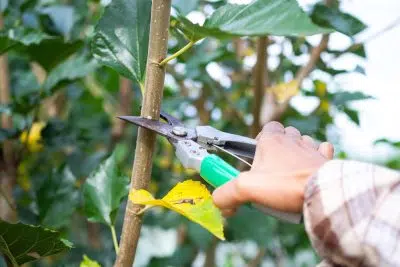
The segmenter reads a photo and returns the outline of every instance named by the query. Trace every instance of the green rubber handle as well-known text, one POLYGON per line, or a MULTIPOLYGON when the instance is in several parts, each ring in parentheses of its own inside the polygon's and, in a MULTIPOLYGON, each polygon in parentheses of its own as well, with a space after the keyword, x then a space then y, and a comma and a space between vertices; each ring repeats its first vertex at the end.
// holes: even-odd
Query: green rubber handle
POLYGON ((203 159, 201 164, 200 171, 200 176, 207 182, 211 185, 216 188, 237 177, 240 172, 222 159, 218 155, 210 154, 203 159))

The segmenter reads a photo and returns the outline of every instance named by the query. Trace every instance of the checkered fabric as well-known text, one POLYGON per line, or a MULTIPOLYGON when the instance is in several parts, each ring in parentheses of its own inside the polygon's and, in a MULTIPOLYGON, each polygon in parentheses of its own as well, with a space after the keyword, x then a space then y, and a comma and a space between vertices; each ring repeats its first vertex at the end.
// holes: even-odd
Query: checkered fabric
POLYGON ((303 209, 305 226, 313 246, 323 261, 317 266, 321 267, 342 266, 400 266, 400 172, 370 164, 353 161, 333 160, 325 164, 310 180, 306 188, 304 205, 303 209))

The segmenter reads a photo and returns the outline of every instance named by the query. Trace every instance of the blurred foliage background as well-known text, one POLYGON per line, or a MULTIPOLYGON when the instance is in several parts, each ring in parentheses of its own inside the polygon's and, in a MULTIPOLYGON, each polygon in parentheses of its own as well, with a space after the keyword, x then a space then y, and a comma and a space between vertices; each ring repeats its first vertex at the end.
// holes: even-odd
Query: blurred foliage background
MULTIPOLYGON (((113 175, 98 166, 107 158, 106 166, 118 170, 118 177, 129 177, 134 153, 137 130, 116 119, 117 115, 139 114, 141 102, 141 87, 139 83, 128 79, 93 58, 91 44, 97 24, 107 5, 106 1, 56 0, 0 0, 1 15, 0 20, 0 73, 2 126, 0 130, 1 154, 0 158, 1 176, 0 212, 2 221, 38 225, 59 231, 61 237, 73 243, 74 249, 29 264, 29 266, 78 266, 85 255, 105 266, 112 266, 115 257, 109 224, 114 225, 118 236, 121 230, 125 204, 127 179, 120 184, 122 195, 117 197, 118 205, 109 204, 109 221, 98 220, 87 207, 89 191, 99 185, 89 188, 85 180, 100 182, 113 175)), ((364 44, 355 42, 353 36, 367 28, 362 21, 342 11, 338 1, 320 1, 305 10, 315 24, 331 28, 349 37, 354 43, 342 50, 328 49, 329 34, 325 34, 317 45, 312 45, 307 38, 290 36, 241 37, 224 39, 207 38, 198 42, 189 50, 169 63, 166 68, 167 74, 162 106, 164 110, 185 121, 187 125, 208 124, 224 131, 254 137, 266 121, 277 120, 296 127, 303 133, 318 139, 338 143, 333 117, 341 112, 355 123, 359 123, 358 112, 350 104, 370 98, 367 94, 328 87, 333 78, 349 71, 331 67, 330 61, 346 54, 353 54, 365 60, 364 44), (304 113, 292 105, 290 99, 296 95, 318 99, 319 103, 313 111, 304 113), (312 71, 323 73, 321 80, 307 77, 312 71), (295 78, 300 81, 300 86, 292 83, 295 78)), ((302 225, 290 225, 244 208, 226 222, 226 242, 219 242, 205 230, 173 212, 155 209, 145 215, 135 266, 262 266, 311 266, 318 262, 308 240, 302 225)), ((166 140, 158 138, 150 191, 161 197, 178 182, 189 178, 201 180, 197 174, 183 168, 174 156, 174 151, 166 140)), ((176 14, 202 19, 227 2, 221 0, 174 0, 168 54, 173 54, 188 43, 176 14)), ((395 157, 386 164, 393 168, 400 168, 400 157, 395 157)), ((383 139, 377 141, 399 148, 399 142, 383 139)), ((337 157, 345 158, 346 154, 337 146, 337 157)), ((353 72, 364 73, 363 67, 359 66, 353 72)), ((0 266, 6 266, 6 262, 0 260, 0 266)), ((238 163, 227 158, 233 165, 238 163)), ((0 233, 5 235, 5 226, 0 233)))

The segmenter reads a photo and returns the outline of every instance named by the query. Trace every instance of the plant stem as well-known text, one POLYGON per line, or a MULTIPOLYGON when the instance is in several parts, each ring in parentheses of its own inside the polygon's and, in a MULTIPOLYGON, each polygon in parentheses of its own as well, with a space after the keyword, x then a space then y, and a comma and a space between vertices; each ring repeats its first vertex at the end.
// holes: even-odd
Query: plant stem
POLYGON ((191 41, 183 47, 178 51, 172 55, 166 58, 159 63, 160 66, 164 66, 166 64, 170 61, 176 58, 191 48, 196 42, 197 41, 191 41))
MULTIPOLYGON (((165 73, 165 69, 159 65, 159 60, 166 57, 168 44, 168 33, 170 17, 171 0, 153 0, 152 4, 148 54, 146 70, 145 87, 142 104, 141 116, 157 120, 159 119, 164 83, 165 73)), ((136 146, 135 157, 132 170, 131 185, 131 189, 146 189, 150 181, 156 134, 153 132, 144 128, 139 128, 136 146)), ((128 201, 126 208, 120 244, 120 249, 114 266, 119 267, 131 267, 134 261, 137 246, 142 222, 142 216, 135 214, 141 209, 142 205, 136 205, 128 201)))
POLYGON ((119 250, 118 242, 116 234, 115 227, 114 225, 110 225, 110 229, 113 241, 114 248, 116 253, 117 256, 119 252, 119 250))
POLYGON ((253 114, 253 123, 251 129, 251 136, 256 137, 258 133, 259 133, 261 129, 260 120, 260 115, 262 103, 266 86, 268 85, 268 74, 267 61, 268 57, 267 55, 268 37, 259 37, 257 40, 257 59, 256 64, 254 68, 253 75, 254 83, 253 114))

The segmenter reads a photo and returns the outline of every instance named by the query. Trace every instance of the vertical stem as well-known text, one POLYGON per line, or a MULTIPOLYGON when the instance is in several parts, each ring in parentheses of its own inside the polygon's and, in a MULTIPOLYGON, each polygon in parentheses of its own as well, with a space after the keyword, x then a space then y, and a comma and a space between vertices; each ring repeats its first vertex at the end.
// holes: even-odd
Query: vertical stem
MULTIPOLYGON (((13 145, 10 140, 5 140, 2 145, 4 164, 4 168, 0 172, 0 186, 3 193, 0 197, 0 218, 7 221, 16 221, 17 217, 16 209, 12 209, 10 205, 14 206, 13 190, 16 180, 16 162, 14 156, 13 145)), ((11 101, 9 75, 9 71, 7 55, 5 54, 0 57, 0 104, 8 105, 11 101)), ((7 129, 12 128, 12 117, 4 113, 1 117, 1 127, 7 129)), ((3 18, 0 13, 0 29, 3 29, 3 18)))
POLYGON ((257 41, 257 59, 253 74, 254 82, 254 96, 253 113, 252 111, 253 117, 253 122, 251 130, 251 134, 254 138, 258 134, 261 128, 260 121, 260 114, 265 90, 268 83, 267 57, 268 37, 260 37, 257 41))
POLYGON ((267 251, 267 249, 263 247, 260 247, 255 257, 248 263, 247 267, 256 267, 260 266, 261 263, 267 251))
POLYGON ((203 267, 214 267, 216 266, 215 262, 215 258, 216 250, 219 240, 215 238, 214 237, 211 243, 206 252, 206 256, 205 261, 203 267))
MULTIPOLYGON (((152 4, 150 28, 150 33, 144 95, 141 112, 141 116, 154 119, 159 119, 160 108, 164 85, 165 69, 158 64, 165 58, 167 53, 169 22, 170 18, 171 0, 153 0, 152 4)), ((139 128, 131 180, 131 188, 138 189, 147 188, 150 181, 153 153, 155 142, 155 133, 149 130, 143 128, 139 128)), ((140 232, 142 221, 142 217, 136 214, 140 210, 141 206, 128 201, 125 213, 119 252, 114 266, 129 267, 133 264, 140 232)))
MULTIPOLYGON (((129 79, 122 77, 120 77, 119 82, 120 82, 119 89, 119 101, 118 106, 117 115, 126 115, 130 114, 131 109, 132 97, 131 81, 129 79)), ((112 130, 112 145, 113 145, 118 142, 121 138, 123 134, 126 124, 126 122, 122 120, 115 118, 112 130)))

